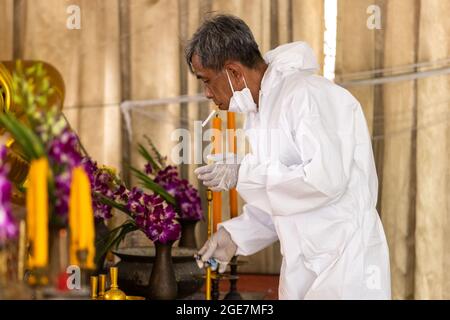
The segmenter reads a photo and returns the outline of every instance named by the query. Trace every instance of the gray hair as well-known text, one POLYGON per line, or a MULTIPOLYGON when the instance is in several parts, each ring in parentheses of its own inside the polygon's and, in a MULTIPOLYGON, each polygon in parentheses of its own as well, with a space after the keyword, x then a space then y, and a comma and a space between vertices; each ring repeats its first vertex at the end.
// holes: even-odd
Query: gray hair
POLYGON ((263 59, 253 35, 247 24, 240 18, 230 15, 217 15, 205 20, 188 43, 185 50, 185 57, 191 71, 193 72, 191 64, 192 58, 194 54, 198 55, 201 63, 203 67, 219 71, 223 68, 226 62, 230 60, 237 61, 250 68, 254 68, 259 62, 263 61, 263 59))

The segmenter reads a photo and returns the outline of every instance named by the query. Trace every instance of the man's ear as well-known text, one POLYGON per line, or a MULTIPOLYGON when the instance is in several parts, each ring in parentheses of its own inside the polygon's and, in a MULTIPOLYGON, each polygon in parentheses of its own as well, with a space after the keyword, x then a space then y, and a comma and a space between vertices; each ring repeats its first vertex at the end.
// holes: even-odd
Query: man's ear
POLYGON ((237 83, 240 87, 242 83, 243 85, 243 68, 240 64, 232 62, 225 64, 226 71, 227 70, 230 77, 233 83, 237 83))

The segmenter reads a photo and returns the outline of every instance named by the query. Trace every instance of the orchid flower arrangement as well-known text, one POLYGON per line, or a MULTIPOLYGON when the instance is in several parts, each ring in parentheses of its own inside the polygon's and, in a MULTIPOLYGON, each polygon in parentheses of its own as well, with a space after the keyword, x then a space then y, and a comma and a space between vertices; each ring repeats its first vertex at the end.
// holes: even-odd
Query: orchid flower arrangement
MULTIPOLYGON (((151 148, 151 152, 146 149, 141 143, 138 147, 139 152, 147 162, 144 167, 144 171, 146 175, 165 190, 173 199, 171 202, 175 204, 180 220, 186 220, 197 221, 203 219, 203 215, 200 196, 198 190, 191 185, 186 179, 181 179, 178 171, 176 167, 171 165, 167 165, 166 162, 167 157, 162 157, 153 143, 148 136, 144 136, 151 148)), ((142 173, 138 172, 137 175, 143 183, 149 179, 144 179, 142 173)), ((135 173, 139 170, 132 168, 135 173)))
POLYGON ((178 218, 173 206, 166 201, 159 194, 152 192, 145 192, 142 189, 135 187, 130 190, 126 188, 124 184, 112 168, 102 167, 98 167, 96 163, 89 159, 86 159, 86 170, 90 178, 95 201, 94 206, 96 218, 101 219, 108 219, 112 216, 111 211, 113 207, 129 215, 130 219, 120 226, 110 231, 107 237, 101 240, 102 248, 100 256, 104 254, 111 248, 118 245, 129 232, 140 230, 153 242, 167 243, 175 241, 180 238, 181 231, 181 227, 177 219, 178 218))
MULTIPOLYGON (((119 243, 129 231, 142 230, 151 241, 165 243, 177 240, 180 236, 181 228, 177 219, 176 200, 160 185, 148 178, 143 185, 151 192, 145 192, 138 188, 128 189, 112 168, 100 166, 91 159, 62 113, 56 106, 48 106, 54 91, 47 75, 41 64, 36 64, 25 70, 19 61, 13 76, 14 102, 23 112, 19 119, 17 115, 7 111, 0 115, 0 125, 8 131, 20 147, 22 157, 26 162, 46 156, 50 162, 51 174, 49 181, 49 194, 51 219, 59 225, 67 223, 72 168, 83 166, 90 179, 95 218, 105 220, 112 216, 111 209, 115 208, 129 215, 130 219, 122 225, 112 230, 106 238, 99 240, 105 250, 119 243)), ((4 210, 0 212, 0 232, 13 235, 17 227, 13 224, 9 206, 11 184, 6 177, 6 171, 0 168, 0 205, 4 210)), ((25 191, 24 185, 17 185, 18 190, 25 191)), ((105 251, 100 251, 96 256, 101 257, 105 251)))

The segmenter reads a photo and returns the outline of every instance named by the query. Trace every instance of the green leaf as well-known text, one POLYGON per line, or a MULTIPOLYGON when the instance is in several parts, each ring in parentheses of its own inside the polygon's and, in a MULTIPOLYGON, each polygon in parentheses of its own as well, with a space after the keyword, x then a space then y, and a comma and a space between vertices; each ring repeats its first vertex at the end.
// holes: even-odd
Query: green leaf
POLYGON ((111 230, 104 238, 100 239, 96 242, 96 245, 99 246, 99 250, 97 250, 95 260, 97 265, 99 263, 101 258, 106 255, 106 253, 114 247, 118 248, 117 247, 124 239, 127 234, 134 231, 139 230, 139 227, 131 220, 126 222, 120 226, 116 228, 111 230))
POLYGON ((138 150, 141 155, 145 160, 146 158, 147 162, 150 162, 153 168, 158 171, 161 169, 161 166, 153 159, 149 153, 142 144, 138 144, 138 150))
POLYGON ((29 128, 23 124, 15 117, 13 115, 9 114, 10 115, 10 119, 12 123, 17 129, 22 136, 28 141, 28 145, 31 145, 31 149, 34 155, 34 158, 39 158, 45 155, 44 146, 43 146, 41 141, 37 135, 29 128))
POLYGON ((125 205, 115 202, 117 201, 112 200, 109 198, 100 193, 97 192, 93 192, 94 197, 103 204, 119 210, 120 211, 125 213, 131 217, 132 216, 131 212, 127 209, 125 205))
POLYGON ((176 207, 177 207, 177 202, 174 197, 170 194, 161 186, 155 182, 145 174, 139 170, 131 166, 130 165, 130 169, 134 172, 136 177, 140 180, 144 187, 145 187, 151 190, 162 197, 167 202, 176 207))
POLYGON ((0 115, 0 123, 13 137, 22 148, 26 159, 25 160, 37 159, 45 155, 44 148, 40 140, 34 132, 23 124, 15 117, 11 113, 7 112, 0 115))
POLYGON ((16 189, 20 192, 23 193, 27 192, 26 191, 26 188, 22 185, 24 184, 15 184, 16 189))
POLYGON ((18 144, 22 147, 23 151, 24 160, 28 161, 32 158, 33 158, 31 147, 25 137, 22 136, 17 129, 9 120, 6 114, 0 114, 0 125, 4 128, 9 132, 10 132, 12 136, 18 144))
POLYGON ((44 92, 45 93, 47 93, 49 88, 50 88, 50 84, 49 77, 44 77, 42 80, 41 86, 40 90, 44 92))
POLYGON ((152 142, 151 138, 146 135, 144 135, 144 137, 147 141, 150 146, 151 146, 152 150, 155 154, 158 162, 161 168, 165 166, 165 159, 160 153, 157 149, 153 142, 152 142))
POLYGON ((37 104, 42 108, 43 108, 47 105, 48 101, 48 100, 46 96, 37 96, 36 99, 37 104))

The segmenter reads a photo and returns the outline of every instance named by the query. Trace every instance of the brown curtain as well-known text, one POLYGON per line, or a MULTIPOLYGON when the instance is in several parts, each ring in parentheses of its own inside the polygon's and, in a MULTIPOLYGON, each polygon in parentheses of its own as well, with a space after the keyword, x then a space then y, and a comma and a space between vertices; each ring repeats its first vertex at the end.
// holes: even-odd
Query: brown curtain
MULTIPOLYGON (((415 266, 414 277, 415 281, 414 296, 418 299, 450 299, 450 293, 450 246, 450 124, 450 75, 444 75, 417 80, 417 142, 415 155, 416 159, 416 195, 415 266)), ((450 2, 446 1, 432 0, 427 1, 423 0, 420 7, 419 15, 420 19, 418 53, 418 61, 432 61, 450 58, 450 21, 448 17, 450 10, 450 2)))
MULTIPOLYGON (((450 168, 448 162, 450 149, 449 100, 450 79, 448 75, 443 75, 373 86, 349 87, 350 91, 358 98, 362 105, 373 136, 373 145, 379 178, 379 196, 378 207, 389 243, 391 263, 393 299, 448 299, 450 295, 449 277, 446 272, 449 268, 449 204, 450 168)), ((340 0, 338 12, 338 41, 336 75, 342 81, 353 72, 382 69, 379 73, 373 73, 368 77, 392 76, 392 68, 421 62, 436 61, 450 58, 450 50, 448 32, 450 25, 445 13, 449 11, 449 3, 441 1, 416 0, 364 1, 340 0), (381 10, 382 29, 371 30, 365 25, 369 14, 365 11, 370 4, 377 4, 381 10)), ((412 68, 409 72, 422 71, 423 68, 412 68)))
MULTIPOLYGON (((1 6, 6 6, 7 10, 2 9, 0 15, 10 14, 2 20, 2 29, 5 22, 10 22, 9 27, 2 33, 1 45, 14 49, 11 57, 32 60, 43 60, 52 64, 61 72, 65 82, 66 94, 64 110, 71 124, 79 134, 89 153, 101 163, 118 166, 120 162, 120 142, 119 117, 120 89, 118 39, 118 10, 117 1, 66 1, 56 0, 34 1, 17 0, 2 2, 1 6), (72 4, 79 5, 81 9, 81 30, 70 30, 66 28, 66 21, 69 16, 65 9, 72 4)), ((8 51, 1 49, 1 54, 8 51)))
MULTIPOLYGON (((413 276, 414 264, 414 233, 414 199, 413 195, 415 175, 412 167, 414 163, 414 131, 410 129, 414 127, 416 95, 416 81, 405 81, 400 83, 387 84, 382 87, 383 112, 372 122, 378 133, 375 137, 374 144, 384 143, 384 154, 378 160, 382 160, 383 169, 381 194, 381 212, 390 247, 393 296, 397 298, 412 298, 414 282, 413 276)), ((416 49, 417 43, 418 10, 416 1, 388 2, 386 21, 384 60, 383 66, 387 68, 402 65, 417 63, 416 49), (397 50, 399 45, 405 50, 397 50)))
POLYGON ((13 53, 13 0, 5 0, 0 3, 0 60, 8 60, 12 59, 13 53))

